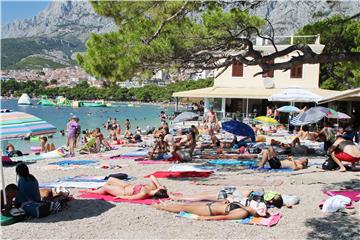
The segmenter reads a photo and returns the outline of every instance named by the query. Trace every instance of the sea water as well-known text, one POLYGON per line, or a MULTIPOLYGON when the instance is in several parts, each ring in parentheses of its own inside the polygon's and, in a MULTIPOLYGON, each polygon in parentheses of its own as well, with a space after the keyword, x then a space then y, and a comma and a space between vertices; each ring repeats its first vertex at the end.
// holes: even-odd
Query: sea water
MULTIPOLYGON (((66 130, 66 124, 69 117, 73 114, 77 116, 80 120, 81 130, 89 129, 92 130, 99 127, 106 137, 108 132, 103 127, 109 117, 117 119, 121 127, 122 131, 125 129, 124 125, 125 119, 129 119, 131 124, 131 130, 134 131, 138 127, 145 130, 147 126, 154 127, 160 126, 161 122, 159 117, 160 111, 165 111, 168 116, 174 113, 174 106, 170 106, 166 110, 159 105, 143 104, 136 104, 128 106, 128 103, 115 103, 110 107, 82 107, 78 108, 45 106, 37 105, 35 101, 32 101, 33 105, 17 105, 17 100, 7 100, 1 99, 1 109, 8 109, 15 111, 25 112, 36 116, 48 122, 56 127, 58 131, 48 141, 54 143, 56 147, 60 146, 65 144, 65 136, 61 136, 59 132, 61 130, 66 130)), ((15 148, 26 153, 30 151, 30 146, 39 146, 40 142, 33 142, 22 140, 9 140, 8 142, 13 144, 15 148)))

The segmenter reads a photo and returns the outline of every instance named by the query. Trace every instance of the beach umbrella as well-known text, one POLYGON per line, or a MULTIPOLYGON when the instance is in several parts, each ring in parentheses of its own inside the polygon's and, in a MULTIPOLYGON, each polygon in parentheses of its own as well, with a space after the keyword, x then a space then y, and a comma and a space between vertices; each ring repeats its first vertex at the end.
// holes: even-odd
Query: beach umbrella
MULTIPOLYGON (((6 109, 1 109, 0 114, 0 139, 2 143, 2 147, 6 145, 6 140, 14 139, 32 136, 37 136, 47 134, 52 134, 56 132, 56 128, 52 125, 41 119, 33 115, 21 112, 13 112, 6 109)), ((3 192, 5 192, 5 180, 4 178, 2 160, 0 167, 1 168, 2 186, 3 192)))
POLYGON ((180 114, 172 121, 176 123, 179 122, 187 121, 199 116, 198 114, 191 112, 184 112, 180 114))
POLYGON ((264 124, 277 125, 279 124, 279 122, 273 118, 268 117, 264 116, 258 116, 260 117, 256 117, 255 120, 256 121, 264 124))
POLYGON ((242 136, 251 137, 255 138, 255 134, 252 128, 248 125, 244 123, 235 120, 231 120, 222 123, 222 129, 225 131, 238 136, 242 136))
POLYGON ((273 95, 268 98, 269 101, 292 102, 318 102, 322 97, 311 92, 303 89, 301 88, 288 88, 288 89, 273 95))
POLYGON ((284 106, 277 109, 277 111, 282 112, 291 113, 296 112, 296 113, 300 112, 300 109, 294 106, 288 105, 290 106, 284 106))
POLYGON ((297 116, 292 120, 291 119, 291 124, 295 126, 311 124, 311 123, 315 123, 319 121, 329 114, 330 110, 329 108, 321 107, 317 106, 319 107, 313 107, 306 111, 307 112, 302 113, 297 116))
POLYGON ((348 119, 352 118, 350 116, 346 114, 341 112, 337 112, 337 113, 336 115, 332 114, 326 116, 327 118, 336 119, 348 119))
POLYGON ((52 134, 56 132, 56 127, 37 117, 33 115, 27 113, 21 112, 15 112, 9 111, 11 112, 0 112, 0 140, 4 140, 21 138, 25 137, 52 134))

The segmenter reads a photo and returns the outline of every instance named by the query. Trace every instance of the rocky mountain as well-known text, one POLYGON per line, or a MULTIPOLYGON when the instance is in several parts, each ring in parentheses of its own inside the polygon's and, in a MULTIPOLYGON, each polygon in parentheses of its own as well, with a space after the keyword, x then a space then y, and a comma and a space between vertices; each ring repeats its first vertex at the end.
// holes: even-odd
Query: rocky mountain
MULTIPOLYGON (((84 43, 89 36, 89 32, 100 33, 107 32, 117 28, 111 19, 99 16, 94 11, 88 1, 51 1, 47 8, 32 18, 13 22, 2 26, 2 68, 20 68, 25 66, 17 63, 26 63, 30 62, 35 58, 40 62, 52 61, 58 64, 50 64, 51 66, 74 65, 73 57, 74 53, 85 49, 84 43)), ((276 35, 290 35, 296 32, 300 28, 307 24, 335 14, 352 15, 356 13, 360 8, 360 1, 328 1, 324 0, 308 1, 292 1, 265 1, 251 13, 267 19, 271 22, 275 30, 276 35)))
POLYGON ((116 27, 111 19, 102 17, 97 15, 92 8, 90 3, 87 1, 53 1, 48 6, 48 7, 32 18, 19 21, 15 21, 2 26, 2 38, 13 38, 36 37, 54 37, 64 39, 69 39, 71 40, 75 38, 81 40, 83 43, 89 36, 90 32, 98 33, 107 32, 112 30, 116 27))

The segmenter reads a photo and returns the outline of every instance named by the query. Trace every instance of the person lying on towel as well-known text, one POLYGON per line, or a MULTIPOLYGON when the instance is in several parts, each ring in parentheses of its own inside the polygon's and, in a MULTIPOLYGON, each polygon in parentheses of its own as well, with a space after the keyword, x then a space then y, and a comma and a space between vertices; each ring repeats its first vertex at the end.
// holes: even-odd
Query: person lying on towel
POLYGON ((85 190, 84 192, 106 195, 107 194, 115 196, 117 198, 133 200, 139 200, 151 198, 158 199, 164 198, 168 198, 167 190, 165 186, 161 185, 155 176, 151 175, 149 179, 150 179, 150 184, 138 184, 134 185, 129 183, 130 182, 123 181, 113 177, 110 177, 104 185, 98 189, 94 190, 85 190))
MULTIPOLYGON (((198 220, 230 220, 243 219, 249 216, 260 216, 264 217, 267 216, 267 206, 263 197, 256 197, 252 198, 250 197, 244 197, 235 201, 231 201, 227 200, 222 202, 202 203, 194 204, 172 204, 165 202, 158 204, 153 205, 156 209, 172 212, 178 213, 183 211, 198 215, 198 220)), ((277 206, 281 207, 283 205, 282 200, 279 194, 275 193, 271 201, 277 206), (275 204, 275 196, 278 201, 275 204)))
POLYGON ((298 170, 307 168, 308 164, 308 159, 304 158, 301 158, 297 160, 293 160, 292 156, 288 156, 288 159, 280 161, 277 157, 276 153, 272 147, 269 147, 269 149, 265 149, 261 151, 262 158, 258 165, 258 169, 259 169, 263 168, 266 163, 268 162, 271 168, 274 169, 286 168, 290 168, 294 170, 298 170))

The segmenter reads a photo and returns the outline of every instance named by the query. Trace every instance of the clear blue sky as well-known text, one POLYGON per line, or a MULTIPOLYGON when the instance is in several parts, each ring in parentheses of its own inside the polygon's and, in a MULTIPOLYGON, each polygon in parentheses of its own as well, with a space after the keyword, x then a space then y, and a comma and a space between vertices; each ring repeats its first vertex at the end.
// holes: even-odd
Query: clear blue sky
POLYGON ((15 20, 20 20, 33 17, 34 16, 47 7, 50 1, 42 0, 34 1, 24 0, 20 1, 14 0, 0 0, 1 2, 1 25, 11 22, 15 20))

